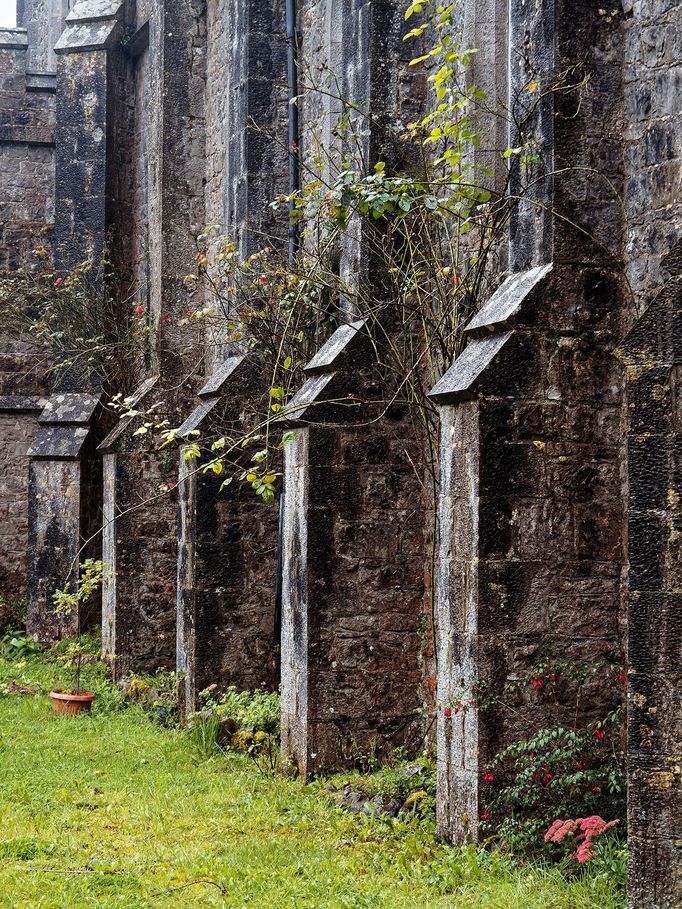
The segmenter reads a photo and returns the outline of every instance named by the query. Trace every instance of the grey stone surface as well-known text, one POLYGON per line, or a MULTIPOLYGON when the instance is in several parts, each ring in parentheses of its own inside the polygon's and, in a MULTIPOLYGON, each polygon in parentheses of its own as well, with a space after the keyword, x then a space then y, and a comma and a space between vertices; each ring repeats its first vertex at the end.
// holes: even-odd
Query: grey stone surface
POLYGON ((9 49, 16 49, 23 50, 28 48, 28 36, 26 30, 18 28, 14 29, 6 28, 0 28, 0 48, 9 49))
POLYGON ((218 397, 212 397, 203 401, 181 425, 177 430, 177 434, 180 438, 199 429, 203 421, 219 402, 218 397))
POLYGON ((227 358, 221 365, 220 363, 207 380, 198 393, 200 397, 208 397, 219 394, 225 384, 229 379, 233 378, 234 374, 246 360, 246 354, 239 354, 227 358))
MULTIPOLYGON (((123 417, 118 420, 113 428, 100 445, 98 450, 103 454, 114 450, 117 444, 127 429, 134 421, 136 417, 123 417)), ((145 399, 157 383, 159 378, 156 374, 144 380, 135 390, 130 397, 131 399, 129 403, 131 408, 136 409, 141 405, 144 406, 145 399)))
POLYGON ((523 303, 528 294, 549 274, 552 268, 552 264, 547 264, 522 272, 514 274, 507 278, 490 299, 469 322, 466 326, 465 331, 467 335, 472 336, 483 334, 511 326, 523 303))
POLYGON ((29 92, 41 92, 56 93, 56 75, 52 73, 26 73, 26 90, 29 92))
POLYGON ((39 423, 86 423, 91 419, 100 400, 100 395, 95 395, 72 393, 55 393, 48 399, 39 418, 39 423))
POLYGON ((313 375, 331 372, 340 367, 342 358, 352 355, 353 351, 366 335, 363 331, 365 323, 361 319, 338 328, 310 361, 305 365, 304 372, 308 375, 313 375))
POLYGON ((334 373, 324 373, 311 377, 284 407, 283 412, 277 417, 277 423, 283 427, 290 427, 297 426, 310 422, 315 422, 315 408, 328 400, 324 393, 334 378, 334 373))
POLYGON ((76 0, 66 17, 65 21, 70 24, 77 22, 93 22, 102 19, 114 18, 123 10, 124 4, 123 0, 76 0))
POLYGON ((513 331, 505 331, 500 333, 472 340, 450 368, 429 393, 429 397, 440 404, 447 404, 473 397, 477 383, 491 365, 500 351, 512 336, 513 331))
POLYGON ((72 24, 65 29, 54 48, 55 54, 63 54, 105 49, 113 45, 116 39, 120 34, 120 24, 116 21, 105 20, 100 22, 72 24))
POLYGON ((88 432, 88 428, 84 426, 68 426, 50 425, 40 427, 37 432, 28 454, 30 458, 51 459, 77 459, 85 442, 88 432))

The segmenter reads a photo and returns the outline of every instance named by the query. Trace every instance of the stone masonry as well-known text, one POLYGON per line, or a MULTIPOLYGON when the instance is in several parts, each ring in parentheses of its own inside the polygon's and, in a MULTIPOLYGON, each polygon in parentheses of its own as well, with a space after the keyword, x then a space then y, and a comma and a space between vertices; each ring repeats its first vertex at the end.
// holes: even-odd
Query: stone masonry
MULTIPOLYGON (((219 482, 183 457, 196 430, 206 440, 246 428, 249 396, 266 393, 271 380, 251 351, 187 325, 185 275, 193 271, 198 235, 208 223, 234 235, 243 256, 266 244, 286 252, 287 221, 268 204, 310 160, 324 180, 345 148, 333 125, 344 108, 334 89, 374 118, 360 145, 366 161, 409 167, 410 147, 383 147, 381 123, 401 131, 420 114, 427 91, 424 71, 411 66, 400 0, 21 0, 17 28, 0 30, 0 271, 15 270, 35 248, 62 273, 83 259, 111 261, 130 290, 121 311, 122 324, 135 318, 145 340, 135 366, 110 389, 82 370, 54 376, 32 347, 0 337, 0 596, 28 599, 29 633, 47 642, 73 633, 76 622, 55 617, 50 597, 84 556, 101 554, 109 569, 102 595, 103 650, 117 674, 177 668, 184 716, 208 683, 282 691, 283 762, 305 776, 355 763, 363 755, 432 745, 438 762, 438 832, 454 843, 477 838, 487 762, 520 733, 512 721, 472 710, 454 717, 442 707, 480 681, 498 692, 549 645, 577 658, 627 659, 630 909, 677 909, 682 903, 679 510, 680 243, 682 239, 682 9, 676 0, 621 0, 605 6, 586 0, 460 0, 461 41, 479 49, 468 75, 507 116, 481 105, 474 115, 495 150, 471 150, 477 162, 493 166, 491 188, 529 189, 506 229, 491 290, 463 329, 463 351, 430 392, 441 440, 436 498, 425 481, 423 442, 403 408, 380 409, 391 388, 350 300, 338 300, 337 326, 311 359, 279 428, 286 433, 281 504, 257 502, 240 483, 218 493, 219 482), (151 448, 134 419, 111 412, 110 397, 119 391, 182 429, 182 445, 151 448), (530 140, 535 154, 523 165, 498 153, 530 140), (582 84, 580 91, 554 91, 561 84, 582 84)), ((382 280, 373 265, 370 236, 353 223, 333 265, 352 287, 382 280)), ((594 702, 606 707, 612 694, 594 691, 594 702)))

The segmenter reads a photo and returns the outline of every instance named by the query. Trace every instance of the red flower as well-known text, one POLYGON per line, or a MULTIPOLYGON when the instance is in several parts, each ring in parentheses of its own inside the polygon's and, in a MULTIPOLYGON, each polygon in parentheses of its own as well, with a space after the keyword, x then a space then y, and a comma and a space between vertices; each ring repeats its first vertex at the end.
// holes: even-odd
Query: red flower
POLYGON ((582 760, 576 764, 576 769, 581 770, 585 769, 584 768, 584 764, 582 760))
POLYGON ((485 821, 489 819, 490 817, 490 813, 486 811, 481 814, 481 819, 485 821))
POLYGON ((495 778, 493 774, 490 771, 486 770, 485 772, 484 770, 483 778, 485 782, 493 782, 495 778))
POLYGON ((594 785, 592 789, 592 791, 594 794, 598 794, 600 791, 599 787, 596 785, 594 785))
POLYGON ((175 585, 171 584, 167 584, 165 589, 166 589, 167 592, 173 592, 175 589, 175 585))
POLYGON ((627 679, 625 674, 621 672, 618 677, 619 682, 624 683, 626 683, 627 679))
POLYGON ((601 730, 597 728, 596 727, 593 731, 593 735, 599 740, 603 739, 605 737, 605 733, 601 730))
POLYGON ((135 310, 136 314, 140 316, 144 313, 144 308, 140 305, 138 305, 135 310))
POLYGON ((542 688, 544 684, 544 680, 539 678, 532 678, 534 679, 530 679, 530 684, 536 689, 542 688))
POLYGON ((57 278, 54 283, 54 286, 57 287, 61 286, 63 282, 63 279, 61 278, 57 278))
POLYGON ((450 708, 446 707, 444 710, 444 715, 446 718, 450 718, 452 714, 452 712, 450 708))

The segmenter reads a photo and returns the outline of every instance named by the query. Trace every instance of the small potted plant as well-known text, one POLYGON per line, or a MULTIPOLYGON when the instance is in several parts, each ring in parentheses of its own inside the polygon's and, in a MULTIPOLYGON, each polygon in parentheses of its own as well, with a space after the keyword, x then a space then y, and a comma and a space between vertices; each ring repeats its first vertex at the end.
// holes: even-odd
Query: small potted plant
POLYGON ((56 613, 69 616, 75 608, 77 619, 77 643, 74 649, 74 678, 72 688, 67 690, 56 689, 50 692, 54 713, 75 715, 90 710, 96 695, 92 692, 81 690, 81 680, 84 652, 81 639, 80 616, 82 606, 102 583, 106 565, 101 561, 88 559, 80 566, 81 572, 75 586, 75 590, 63 589, 56 592, 53 597, 56 613))

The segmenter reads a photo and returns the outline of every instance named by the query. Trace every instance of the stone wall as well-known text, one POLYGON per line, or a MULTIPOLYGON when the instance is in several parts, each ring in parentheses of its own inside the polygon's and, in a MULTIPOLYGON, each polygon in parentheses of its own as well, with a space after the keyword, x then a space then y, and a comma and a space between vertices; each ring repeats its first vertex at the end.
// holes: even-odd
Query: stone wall
POLYGON ((624 133, 627 182, 625 194, 628 234, 624 250, 627 276, 637 301, 636 311, 641 314, 664 277, 660 262, 678 241, 682 227, 682 164, 682 115, 679 100, 682 89, 682 12, 676 0, 625 0, 625 50, 623 62, 623 76, 626 116, 624 133))
MULTIPOLYGON (((535 180, 530 199, 510 221, 508 252, 498 258, 514 272, 552 264, 511 308, 498 299, 466 329, 467 347, 434 397, 441 408, 440 543, 436 611, 440 707, 462 686, 482 677, 499 689, 550 642, 565 655, 619 657, 629 585, 631 906, 646 909, 679 904, 679 775, 676 533, 678 266, 664 255, 680 240, 682 13, 676 0, 625 0, 609 9, 587 1, 466 0, 460 25, 480 50, 471 77, 508 104, 511 120, 480 113, 498 149, 534 138, 541 158, 524 171, 512 158, 511 189, 535 180), (612 354, 620 345, 629 376, 629 402, 623 368, 612 354)), ((298 398, 302 408, 334 390, 364 402, 365 411, 334 411, 334 427, 297 412, 287 458, 282 538, 275 506, 255 508, 252 492, 238 483, 221 495, 212 476, 196 476, 173 448, 152 450, 131 421, 122 420, 104 445, 104 558, 115 571, 104 590, 104 648, 120 671, 193 666, 187 706, 206 683, 277 687, 275 624, 277 556, 283 554, 283 720, 285 757, 306 773, 355 761, 361 753, 420 744, 434 678, 428 559, 433 532, 419 437, 401 408, 377 417, 378 402, 391 384, 364 360, 350 358, 321 369, 311 362, 298 398)), ((74 235, 98 259, 109 231, 117 261, 132 286, 125 319, 140 305, 149 343, 126 382, 143 408, 160 399, 170 424, 199 425, 206 441, 228 424, 244 429, 246 399, 268 383, 252 361, 247 381, 221 373, 234 349, 183 324, 188 298, 181 277, 192 269, 196 234, 207 221, 237 236, 243 252, 284 240, 286 229, 267 204, 287 187, 286 41, 282 2, 248 0, 24 1, 21 28, 0 31, 0 268, 13 268, 38 241, 50 249, 57 196, 60 268, 74 261, 65 250, 74 235)), ((4 342, 0 361, 0 593, 24 591, 26 552, 32 553, 33 633, 48 640, 60 635, 43 607, 98 518, 99 459, 92 451, 110 419, 95 406, 83 420, 57 418, 40 362, 31 349, 4 342)), ((342 102, 306 88, 313 82, 365 106, 377 121, 360 142, 364 156, 409 166, 410 147, 385 143, 385 126, 398 132, 418 116, 425 91, 424 72, 406 66, 414 47, 401 41, 403 7, 395 0, 299 0, 300 158, 327 179, 334 175, 325 153, 344 151, 333 127, 342 102)), ((438 729, 440 830, 451 838, 475 837, 483 766, 519 730, 499 716, 452 721, 441 710, 438 729)), ((335 254, 339 271, 351 284, 378 279, 359 229, 335 254)), ((341 300, 341 318, 353 318, 351 302, 341 300)), ((594 703, 605 706, 611 693, 594 692, 594 703)))
POLYGON ((681 641, 680 630, 680 460, 681 452, 679 395, 682 348, 680 344, 680 321, 682 317, 682 265, 678 243, 677 250, 661 262, 662 267, 673 275, 635 326, 620 352, 627 366, 629 407, 628 458, 629 649, 629 763, 628 816, 630 883, 629 906, 672 909, 682 902, 682 862, 678 836, 682 817, 680 674, 681 641))
MULTIPOLYGON (((28 37, 22 29, 0 30, 0 271, 17 268, 28 260, 33 249, 43 245, 48 253, 51 246, 54 215, 54 160, 55 88, 54 77, 27 73, 28 37)), ((36 431, 38 414, 42 408, 42 397, 47 390, 46 364, 42 356, 29 346, 9 339, 3 342, 0 357, 0 557, 0 593, 22 599, 26 594, 26 563, 28 542, 29 452, 36 431)))

